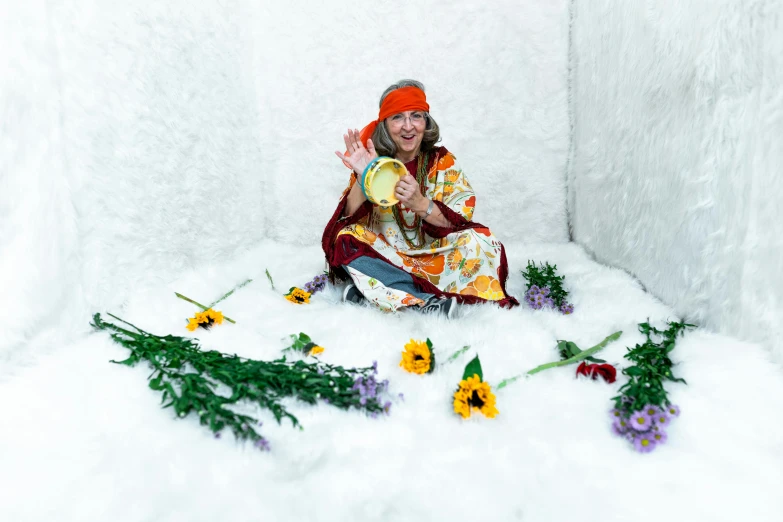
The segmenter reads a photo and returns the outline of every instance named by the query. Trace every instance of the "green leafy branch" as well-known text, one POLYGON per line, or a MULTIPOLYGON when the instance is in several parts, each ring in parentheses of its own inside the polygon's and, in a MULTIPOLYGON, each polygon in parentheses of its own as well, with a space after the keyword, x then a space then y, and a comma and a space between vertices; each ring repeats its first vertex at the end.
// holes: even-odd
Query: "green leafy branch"
POLYGON ((242 401, 248 401, 271 411, 278 423, 287 418, 294 427, 301 427, 299 420, 282 405, 282 399, 292 397, 309 404, 316 404, 319 399, 343 410, 354 407, 375 415, 387 411, 391 404, 380 405, 380 392, 385 391, 387 383, 375 383, 375 367, 346 369, 340 366, 300 361, 288 362, 283 358, 270 362, 242 358, 212 350, 203 352, 193 339, 169 335, 159 336, 144 331, 112 314, 107 315, 133 328, 130 330, 102 320, 100 314, 95 314, 91 325, 98 330, 110 331, 113 340, 130 350, 129 358, 112 362, 132 366, 145 361, 153 370, 148 377, 150 389, 162 392, 161 404, 165 408, 172 407, 179 418, 193 414, 218 437, 223 429, 230 429, 238 440, 250 440, 263 449, 268 449, 268 441, 256 431, 257 421, 254 417, 233 411, 230 407, 242 401), (368 394, 363 390, 371 385, 378 393, 368 394))
POLYGON ((646 337, 646 341, 642 345, 638 344, 624 356, 634 364, 623 369, 622 373, 629 377, 629 381, 620 388, 620 394, 612 399, 615 401, 615 407, 628 413, 639 405, 651 405, 662 406, 670 404, 664 385, 665 381, 687 383, 684 379, 675 377, 672 371, 673 363, 669 356, 670 352, 675 348, 675 342, 678 335, 682 335, 689 328, 695 328, 695 325, 679 322, 668 322, 669 329, 659 330, 647 323, 639 323, 639 329, 646 337), (656 335, 663 339, 659 342, 655 342, 651 336, 656 335))

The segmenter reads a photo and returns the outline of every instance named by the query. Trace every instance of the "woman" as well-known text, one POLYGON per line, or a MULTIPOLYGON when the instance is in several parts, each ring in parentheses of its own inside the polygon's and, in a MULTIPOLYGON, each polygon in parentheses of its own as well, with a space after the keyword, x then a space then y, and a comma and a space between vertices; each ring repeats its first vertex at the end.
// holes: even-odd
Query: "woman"
POLYGON ((392 312, 408 307, 427 312, 436 312, 452 317, 456 303, 495 302, 508 308, 519 303, 505 292, 505 284, 508 274, 508 266, 503 246, 486 227, 472 221, 476 198, 454 155, 436 143, 440 141, 438 125, 430 115, 423 84, 412 80, 403 80, 387 88, 381 98, 378 120, 370 123, 362 131, 350 130, 344 137, 346 153, 335 153, 352 172, 351 180, 323 234, 322 245, 329 265, 331 282, 349 276, 353 282, 345 290, 342 299, 353 302, 367 300, 382 310, 392 312), (404 162, 409 172, 394 187, 399 204, 386 208, 374 205, 366 199, 357 180, 369 163, 380 155, 392 157, 404 162))

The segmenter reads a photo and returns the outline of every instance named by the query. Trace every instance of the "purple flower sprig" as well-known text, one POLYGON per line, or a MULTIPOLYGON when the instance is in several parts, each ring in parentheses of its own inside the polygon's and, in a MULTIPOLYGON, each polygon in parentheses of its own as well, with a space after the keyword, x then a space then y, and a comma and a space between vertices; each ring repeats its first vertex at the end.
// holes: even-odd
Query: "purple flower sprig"
POLYGON ((668 322, 668 330, 659 330, 646 322, 639 324, 639 329, 646 337, 646 341, 630 349, 624 357, 634 364, 623 369, 622 373, 628 377, 628 381, 620 388, 619 393, 614 399, 615 407, 612 411, 613 432, 627 437, 640 452, 649 452, 668 439, 666 432, 674 418, 679 417, 680 409, 670 401, 663 383, 668 382, 687 384, 684 379, 676 377, 673 372, 674 366, 671 355, 676 343, 676 338, 694 325, 677 322, 668 322), (661 340, 656 342, 652 335, 660 336, 661 340))
POLYGON ((358 377, 351 388, 355 393, 360 407, 376 406, 370 409, 370 415, 374 418, 381 412, 388 414, 392 404, 389 400, 384 401, 384 397, 388 394, 389 381, 385 380, 378 382, 375 377, 377 370, 372 374, 358 377))
POLYGON ((678 406, 670 404, 663 407, 649 404, 643 408, 633 411, 629 416, 624 410, 612 409, 609 414, 612 421, 612 430, 616 435, 621 436, 633 444, 634 448, 641 453, 648 453, 667 441, 668 437, 667 432, 663 429, 669 426, 673 418, 679 416, 680 410, 678 406))
POLYGON ((304 289, 310 294, 314 294, 324 289, 326 286, 328 279, 327 274, 320 274, 315 276, 312 280, 308 282, 304 285, 304 289))
POLYGON ((547 263, 537 263, 528 260, 528 265, 522 274, 527 281, 527 288, 525 300, 531 308, 536 309, 548 308, 557 309, 562 313, 567 315, 573 313, 574 309, 573 305, 567 302, 568 293, 563 286, 565 277, 557 274, 557 266, 547 263))
POLYGON ((556 304, 555 300, 551 295, 551 291, 549 287, 540 287, 536 285, 531 285, 525 295, 525 300, 531 308, 538 310, 545 308, 557 309, 562 313, 566 315, 573 313, 574 309, 573 305, 564 301, 562 303, 559 307, 556 304))

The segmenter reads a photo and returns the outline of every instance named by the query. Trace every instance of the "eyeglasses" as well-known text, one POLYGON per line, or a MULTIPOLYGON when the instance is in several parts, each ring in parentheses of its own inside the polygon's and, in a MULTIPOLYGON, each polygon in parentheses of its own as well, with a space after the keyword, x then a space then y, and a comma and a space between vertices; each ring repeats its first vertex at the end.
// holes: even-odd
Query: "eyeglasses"
POLYGON ((401 113, 395 115, 389 118, 392 125, 396 127, 402 126, 405 121, 409 120, 411 124, 418 126, 422 124, 426 121, 426 114, 422 112, 413 112, 410 116, 406 116, 401 113))

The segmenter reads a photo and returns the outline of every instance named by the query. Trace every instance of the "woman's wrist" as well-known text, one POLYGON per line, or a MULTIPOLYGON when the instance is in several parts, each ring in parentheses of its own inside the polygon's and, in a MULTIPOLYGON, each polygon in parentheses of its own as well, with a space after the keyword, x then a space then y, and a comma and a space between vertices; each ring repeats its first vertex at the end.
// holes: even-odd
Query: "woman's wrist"
POLYGON ((435 207, 434 206, 434 202, 428 198, 424 197, 421 202, 415 210, 416 213, 419 217, 426 218, 431 206, 435 207))

